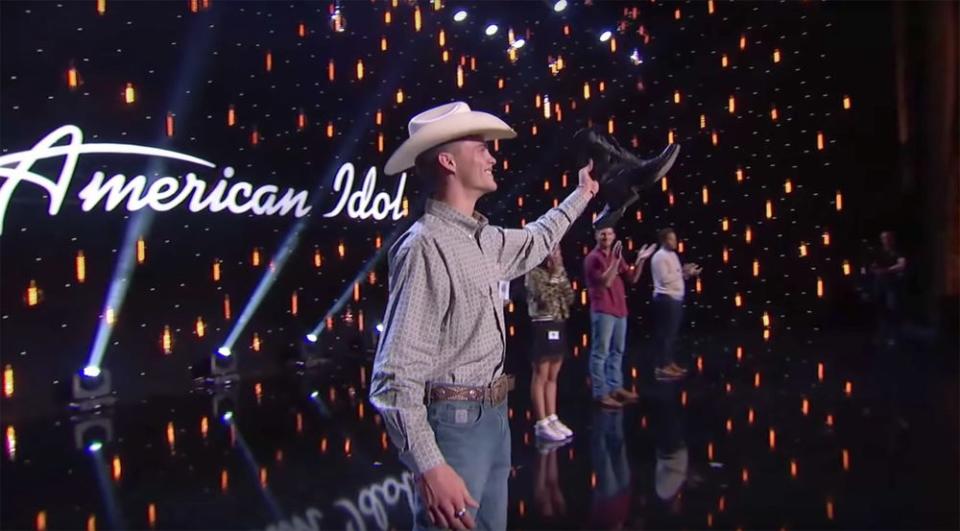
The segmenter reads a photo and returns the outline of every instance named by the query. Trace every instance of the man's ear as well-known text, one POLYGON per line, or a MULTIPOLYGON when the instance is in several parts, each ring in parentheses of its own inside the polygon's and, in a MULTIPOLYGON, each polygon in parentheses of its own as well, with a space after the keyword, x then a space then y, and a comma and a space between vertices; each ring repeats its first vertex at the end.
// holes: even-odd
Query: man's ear
POLYGON ((451 173, 455 173, 455 169, 456 165, 454 157, 452 154, 446 151, 440 151, 437 155, 437 160, 440 166, 451 173))

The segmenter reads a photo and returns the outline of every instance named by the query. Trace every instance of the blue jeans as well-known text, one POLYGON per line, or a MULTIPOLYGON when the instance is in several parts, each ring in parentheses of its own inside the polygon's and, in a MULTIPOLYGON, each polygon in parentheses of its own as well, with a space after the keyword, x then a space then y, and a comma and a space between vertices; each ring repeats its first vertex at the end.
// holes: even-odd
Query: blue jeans
POLYGON ((593 467, 597 474, 597 485, 594 491, 594 501, 607 498, 611 498, 629 487, 631 480, 631 473, 624 439, 623 410, 609 411, 602 409, 596 409, 593 415, 593 423, 591 433, 591 450, 593 467))
MULTIPOLYGON (((470 494, 480 505, 479 509, 467 508, 475 519, 477 529, 503 530, 507 529, 508 479, 511 468, 510 430, 507 415, 507 401, 495 406, 477 402, 457 401, 439 401, 428 405, 428 421, 434 431, 439 448, 446 461, 463 479, 470 494)), ((426 509, 420 498, 416 496, 415 509, 415 529, 436 529, 430 525, 426 509)))
POLYGON ((592 384, 592 393, 594 398, 598 399, 608 395, 615 390, 623 387, 622 361, 625 348, 627 321, 626 317, 617 317, 607 314, 591 311, 591 326, 592 334, 589 366, 592 384))
POLYGON ((674 345, 683 319, 683 302, 664 294, 656 294, 653 299, 653 310, 656 316, 655 321, 656 325, 655 329, 654 346, 656 350, 655 361, 655 367, 662 368, 674 362, 674 345))

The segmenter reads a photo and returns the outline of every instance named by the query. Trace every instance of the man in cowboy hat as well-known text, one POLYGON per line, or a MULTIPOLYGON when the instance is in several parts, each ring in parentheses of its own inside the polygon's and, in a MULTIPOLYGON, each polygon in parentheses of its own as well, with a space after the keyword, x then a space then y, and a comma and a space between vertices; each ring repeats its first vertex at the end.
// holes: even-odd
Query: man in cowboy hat
POLYGON ((417 488, 415 527, 506 529, 507 521, 507 481, 511 465, 506 395, 513 383, 504 373, 505 328, 498 284, 525 274, 542 262, 600 188, 591 175, 592 161, 579 170, 579 186, 558 206, 521 230, 495 227, 473 208, 481 197, 498 189, 492 173, 496 161, 486 146, 489 140, 515 138, 516 132, 494 115, 471 110, 465 102, 453 102, 420 113, 409 122, 409 137, 386 162, 385 174, 396 174, 413 166, 433 192, 423 215, 389 250, 389 296, 382 335, 373 369, 370 400, 381 413, 402 461, 415 473, 417 488))

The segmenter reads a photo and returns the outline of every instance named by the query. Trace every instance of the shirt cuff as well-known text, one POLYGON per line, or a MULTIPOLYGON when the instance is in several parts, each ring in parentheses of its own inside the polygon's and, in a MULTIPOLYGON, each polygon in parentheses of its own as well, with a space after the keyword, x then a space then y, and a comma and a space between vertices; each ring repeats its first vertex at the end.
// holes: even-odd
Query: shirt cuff
POLYGON ((408 452, 401 452, 399 456, 401 460, 411 471, 415 475, 420 475, 429 470, 446 462, 443 456, 435 442, 431 441, 420 445, 408 452))

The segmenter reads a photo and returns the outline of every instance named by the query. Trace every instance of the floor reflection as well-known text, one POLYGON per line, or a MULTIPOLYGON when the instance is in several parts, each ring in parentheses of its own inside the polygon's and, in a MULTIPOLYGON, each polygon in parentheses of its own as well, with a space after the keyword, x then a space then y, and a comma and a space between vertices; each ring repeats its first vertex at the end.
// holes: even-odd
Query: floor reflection
MULTIPOLYGON (((779 339, 769 342, 730 336, 689 342, 685 349, 693 374, 684 382, 659 382, 645 378, 644 356, 635 356, 628 367, 629 383, 642 394, 639 403, 618 411, 598 409, 586 400, 585 358, 572 358, 561 374, 561 409, 577 436, 562 444, 537 444, 524 388, 511 395, 514 469, 510 481, 510 527, 533 529, 955 527, 957 482, 956 418, 948 418, 957 380, 934 363, 918 364, 917 359, 935 359, 932 352, 905 352, 878 357, 869 349, 858 351, 860 338, 779 339), (906 360, 914 360, 908 380, 891 373, 906 360), (887 392, 891 381, 897 383, 895 396, 887 392)), ((366 401, 366 357, 347 356, 316 371, 245 380, 231 389, 201 390, 121 404, 107 413, 37 419, 4 425, 2 529, 112 528, 163 529, 405 529, 411 524, 412 478, 398 462, 380 420, 366 401)))

